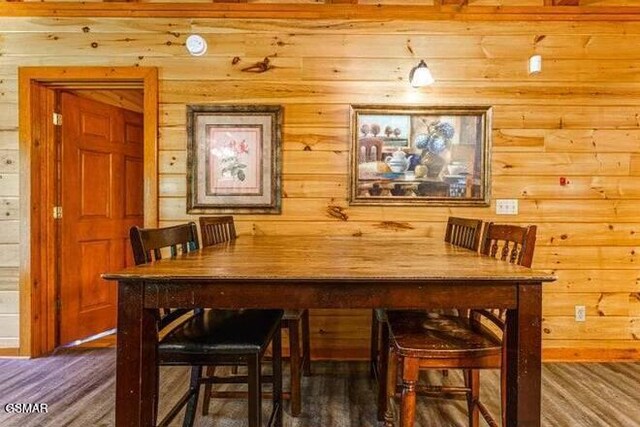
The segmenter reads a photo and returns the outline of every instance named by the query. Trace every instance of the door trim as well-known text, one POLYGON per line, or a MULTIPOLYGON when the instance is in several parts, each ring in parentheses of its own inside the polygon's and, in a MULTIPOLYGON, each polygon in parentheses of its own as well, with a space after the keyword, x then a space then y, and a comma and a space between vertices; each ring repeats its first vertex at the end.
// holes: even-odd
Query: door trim
POLYGON ((154 67, 20 67, 18 71, 19 81, 20 228, 20 286, 20 307, 19 356, 37 357, 54 350, 55 344, 55 291, 51 278, 53 277, 51 257, 55 249, 55 243, 50 235, 55 226, 51 211, 51 186, 53 182, 54 159, 46 154, 54 142, 40 122, 53 105, 47 98, 44 103, 39 98, 41 86, 62 89, 99 87, 104 88, 137 87, 143 89, 144 105, 144 221, 145 227, 156 227, 158 223, 158 70, 154 67), (45 114, 39 114, 44 109, 45 114))

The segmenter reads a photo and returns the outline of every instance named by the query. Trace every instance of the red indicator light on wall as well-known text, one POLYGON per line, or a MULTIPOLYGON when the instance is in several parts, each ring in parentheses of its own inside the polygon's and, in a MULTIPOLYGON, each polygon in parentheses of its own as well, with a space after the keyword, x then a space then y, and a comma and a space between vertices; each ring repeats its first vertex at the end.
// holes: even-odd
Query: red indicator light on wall
POLYGON ((560 185, 563 186, 565 186, 570 183, 566 177, 560 177, 559 180, 560 185))

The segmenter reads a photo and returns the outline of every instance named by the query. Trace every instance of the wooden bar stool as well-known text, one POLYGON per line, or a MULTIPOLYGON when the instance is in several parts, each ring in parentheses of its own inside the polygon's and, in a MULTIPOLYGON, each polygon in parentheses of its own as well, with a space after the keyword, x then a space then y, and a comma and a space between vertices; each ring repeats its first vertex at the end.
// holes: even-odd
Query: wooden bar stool
MULTIPOLYGON (((241 379, 248 384, 248 418, 250 427, 262 426, 261 391, 263 381, 273 382, 272 402, 273 407, 268 426, 282 427, 282 400, 281 341, 280 322, 283 314, 283 310, 252 310, 232 311, 227 310, 158 309, 156 327, 160 338, 158 344, 158 365, 181 365, 191 366, 190 388, 157 426, 167 426, 186 405, 183 426, 192 426, 195 419, 200 384, 232 382, 223 377, 202 377, 202 366, 246 364, 249 374, 242 378, 235 378, 234 384, 241 379), (273 374, 269 377, 262 375, 260 367, 269 343, 273 344, 273 374)), ((162 248, 168 248, 172 257, 199 249, 199 243, 195 222, 183 225, 156 229, 131 228, 130 236, 135 262, 139 265, 162 259, 162 248)), ((156 383, 154 402, 156 415, 159 392, 156 383)))
MULTIPOLYGON (((310 363, 310 343, 309 310, 285 310, 281 323, 282 329, 287 330, 289 338, 290 364, 290 392, 285 392, 284 397, 290 399, 291 409, 291 415, 295 417, 299 416, 301 412, 301 378, 303 374, 307 376, 311 376, 310 363)), ((199 221, 204 247, 234 240, 237 236, 233 216, 217 216, 215 217, 200 217, 199 221)), ((206 414, 208 410, 208 404, 211 394, 211 387, 205 387, 203 413, 206 414)))
MULTIPOLYGON (((370 370, 372 378, 378 382, 378 420, 384 420, 387 397, 386 396, 386 388, 387 377, 386 372, 381 366, 387 363, 388 350, 381 344, 388 341, 387 317, 386 310, 382 309, 375 309, 372 314, 371 345, 371 365, 370 370)), ((453 245, 465 248, 473 251, 477 251, 479 247, 483 220, 453 217, 449 217, 446 228, 444 241, 453 245)))
MULTIPOLYGON (((506 310, 483 309, 479 310, 456 310, 452 313, 445 313, 410 311, 387 311, 388 331, 384 336, 390 346, 389 358, 383 358, 387 365, 382 368, 387 372, 387 396, 385 412, 385 426, 394 426, 393 402, 400 393, 400 427, 413 427, 416 405, 416 395, 436 396, 449 395, 462 395, 467 399, 469 426, 478 427, 480 414, 491 427, 498 425, 480 399, 480 394, 479 369, 501 369, 502 421, 505 426, 506 380, 506 310), (436 386, 418 384, 418 378, 420 369, 464 369, 464 386, 436 386), (400 369, 401 385, 397 385, 397 373, 400 369)), ((487 223, 481 249, 482 254, 527 267, 531 266, 535 245, 536 226, 524 227, 487 223)))

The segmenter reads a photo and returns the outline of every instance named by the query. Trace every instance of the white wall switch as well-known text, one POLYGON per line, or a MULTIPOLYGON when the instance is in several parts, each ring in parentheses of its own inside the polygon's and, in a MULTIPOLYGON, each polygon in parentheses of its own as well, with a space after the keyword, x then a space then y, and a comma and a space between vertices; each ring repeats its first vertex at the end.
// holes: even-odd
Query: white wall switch
POLYGON ((518 215, 518 199, 496 199, 496 214, 503 215, 518 215))
POLYGON ((579 322, 583 322, 586 321, 586 310, 585 306, 581 305, 576 305, 575 308, 575 321, 579 322))

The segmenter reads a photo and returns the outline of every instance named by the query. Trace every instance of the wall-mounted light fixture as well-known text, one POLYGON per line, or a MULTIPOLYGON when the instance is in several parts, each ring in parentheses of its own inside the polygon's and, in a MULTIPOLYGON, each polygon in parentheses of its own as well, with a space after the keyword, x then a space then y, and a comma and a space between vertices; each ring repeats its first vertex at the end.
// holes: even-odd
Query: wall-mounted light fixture
POLYGON ((429 68, 424 60, 420 60, 419 64, 417 66, 413 67, 409 75, 410 82, 411 86, 416 88, 430 85, 434 83, 434 79, 429 68))
POLYGON ((528 69, 530 75, 536 74, 541 72, 542 68, 542 59, 541 55, 534 55, 529 58, 529 62, 528 69))
POLYGON ((199 35, 194 34, 189 36, 186 40, 185 46, 189 53, 193 56, 201 56, 205 54, 207 50, 207 45, 206 41, 203 37, 199 35))

